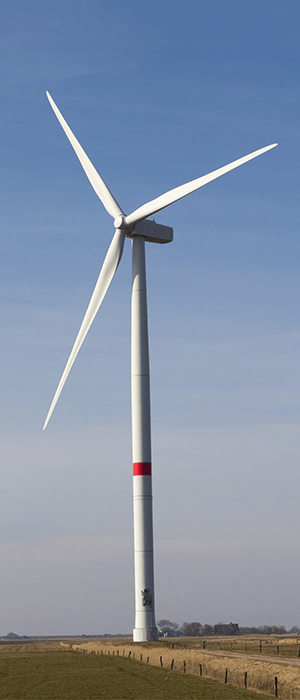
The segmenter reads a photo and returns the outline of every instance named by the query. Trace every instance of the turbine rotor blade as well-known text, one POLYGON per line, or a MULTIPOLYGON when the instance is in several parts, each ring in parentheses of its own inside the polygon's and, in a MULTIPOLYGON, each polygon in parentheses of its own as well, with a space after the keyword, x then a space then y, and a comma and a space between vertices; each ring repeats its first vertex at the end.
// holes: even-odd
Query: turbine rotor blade
POLYGON ((93 165, 63 117, 49 93, 46 92, 47 97, 54 112, 73 148, 91 184, 94 190, 100 199, 102 203, 108 212, 114 219, 118 216, 124 215, 124 213, 116 201, 105 183, 93 165))
POLYGON ((256 151, 216 170, 208 174, 175 188, 143 205, 124 218, 124 223, 128 225, 132 225, 154 214, 164 208, 184 197, 214 180, 254 158, 277 146, 279 144, 273 144, 256 151))
POLYGON ((85 338, 109 287, 121 259, 123 251, 125 237, 125 233, 120 230, 116 230, 108 250, 93 293, 81 326, 70 355, 52 402, 43 427, 43 431, 46 428, 64 385, 73 364, 85 338))

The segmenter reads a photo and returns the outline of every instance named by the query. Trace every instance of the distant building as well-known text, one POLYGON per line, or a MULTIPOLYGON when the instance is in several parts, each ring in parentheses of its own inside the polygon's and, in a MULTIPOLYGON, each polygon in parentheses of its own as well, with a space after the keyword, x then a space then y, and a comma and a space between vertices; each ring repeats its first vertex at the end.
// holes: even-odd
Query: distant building
POLYGON ((229 624, 219 623, 215 625, 214 624, 213 633, 216 635, 220 636, 224 636, 228 635, 235 636, 240 634, 239 627, 238 623, 234 623, 230 622, 229 624))

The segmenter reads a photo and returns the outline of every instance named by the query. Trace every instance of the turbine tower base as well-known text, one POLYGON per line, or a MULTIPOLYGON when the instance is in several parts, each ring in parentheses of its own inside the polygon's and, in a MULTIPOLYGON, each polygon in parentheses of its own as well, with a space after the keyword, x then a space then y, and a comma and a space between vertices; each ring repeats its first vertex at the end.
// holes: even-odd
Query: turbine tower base
POLYGON ((153 627, 149 628, 134 628, 133 631, 133 642, 157 642, 158 640, 158 631, 156 627, 153 627))

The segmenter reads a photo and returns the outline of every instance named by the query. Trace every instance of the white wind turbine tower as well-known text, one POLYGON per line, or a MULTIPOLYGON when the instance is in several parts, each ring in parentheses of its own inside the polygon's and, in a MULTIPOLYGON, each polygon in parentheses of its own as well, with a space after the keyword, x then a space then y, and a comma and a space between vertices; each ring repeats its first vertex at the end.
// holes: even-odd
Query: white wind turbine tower
POLYGON ((133 631, 133 641, 157 641, 158 634, 155 622, 154 603, 153 541, 152 510, 150 400, 150 393, 145 258, 145 241, 156 243, 167 243, 173 241, 173 229, 146 219, 151 215, 252 159, 275 147, 276 143, 256 151, 208 174, 176 188, 143 205, 129 215, 125 215, 72 132, 48 92, 47 97, 91 184, 107 211, 114 219, 115 231, 80 329, 50 408, 44 426, 44 430, 47 425, 71 368, 112 280, 121 259, 126 236, 132 239, 132 321, 131 344, 132 398, 132 432, 134 531, 135 601, 135 627, 133 631))

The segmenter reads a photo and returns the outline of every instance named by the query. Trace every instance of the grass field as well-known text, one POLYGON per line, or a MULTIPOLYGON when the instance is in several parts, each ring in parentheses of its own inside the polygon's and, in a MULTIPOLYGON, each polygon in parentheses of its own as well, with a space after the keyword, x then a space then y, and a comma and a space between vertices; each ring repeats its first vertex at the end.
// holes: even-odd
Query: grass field
POLYGON ((256 694, 247 690, 242 690, 207 679, 199 678, 162 668, 153 667, 125 658, 113 656, 99 656, 91 654, 83 654, 67 651, 38 651, 38 644, 36 649, 12 649, 8 647, 0 653, 0 700, 155 700, 224 700, 262 700, 270 696, 256 694))
MULTIPOLYGON (((212 651, 216 650, 237 652, 242 653, 258 654, 291 658, 299 658, 300 640, 282 638, 274 639, 268 635, 268 637, 262 636, 260 640, 257 636, 248 637, 220 638, 218 639, 208 638, 197 641, 196 638, 177 640, 174 646, 178 648, 187 647, 202 649, 204 648, 212 651)), ((160 640, 160 643, 170 647, 175 640, 160 640)))
MULTIPOLYGON (((202 642, 199 638, 184 638, 169 640, 161 640, 155 644, 147 643, 133 644, 131 639, 124 640, 116 639, 77 641, 71 645, 72 650, 81 653, 96 655, 124 657, 142 664, 181 672, 208 680, 213 680, 225 686, 225 677, 227 684, 244 690, 246 681, 248 691, 274 696, 276 687, 280 700, 300 700, 300 660, 295 658, 261 654, 241 653, 237 650, 227 651, 217 648, 226 639, 213 640, 213 648, 203 649, 202 642)), ((65 649, 69 649, 69 644, 65 643, 65 649)))

